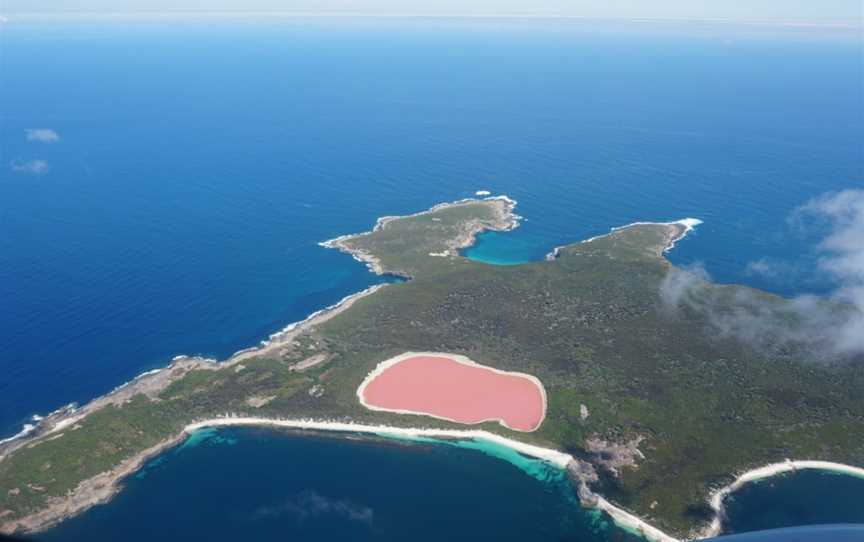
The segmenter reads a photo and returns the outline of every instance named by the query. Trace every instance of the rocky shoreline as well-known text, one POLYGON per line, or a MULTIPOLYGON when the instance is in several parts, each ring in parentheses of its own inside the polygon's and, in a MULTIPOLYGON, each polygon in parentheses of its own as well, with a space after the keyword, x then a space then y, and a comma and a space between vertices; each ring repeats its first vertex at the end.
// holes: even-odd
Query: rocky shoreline
MULTIPOLYGON (((668 222, 657 222, 643 221, 631 223, 623 226, 615 227, 611 228, 609 233, 603 234, 586 239, 577 244, 591 243, 596 240, 607 236, 617 231, 635 226, 646 225, 657 225, 669 227, 666 233, 664 245, 658 248, 660 253, 666 253, 673 249, 677 242, 681 240, 697 226, 703 222, 695 218, 685 218, 676 221, 668 222)), ((545 255, 545 260, 552 261, 558 258, 562 249, 573 245, 562 245, 555 248, 545 255)))
POLYGON ((460 251, 473 245, 477 235, 485 231, 496 231, 503 232, 518 228, 520 217, 513 212, 517 202, 509 197, 503 195, 478 199, 470 198, 436 205, 427 210, 409 215, 397 216, 387 216, 379 218, 371 231, 345 235, 321 242, 319 245, 326 248, 333 248, 350 255, 356 260, 365 264, 374 274, 381 275, 386 273, 379 259, 365 250, 350 245, 352 240, 386 228, 389 223, 395 220, 426 215, 445 209, 483 202, 489 202, 497 214, 495 223, 490 225, 475 221, 469 222, 463 230, 453 239, 448 241, 447 250, 441 253, 429 254, 433 256, 451 257, 458 256, 460 251))
POLYGON ((82 481, 76 488, 66 495, 49 499, 46 507, 34 514, 0 524, 0 532, 17 533, 17 532, 34 533, 46 530, 69 518, 82 513, 96 505, 108 502, 122 489, 122 480, 139 470, 147 461, 158 456, 165 451, 183 442, 189 434, 184 431, 134 455, 112 469, 82 481))
POLYGON ((57 435, 64 429, 71 427, 88 415, 110 405, 120 405, 127 402, 137 395, 142 394, 153 400, 172 383, 180 379, 192 370, 218 370, 235 365, 245 360, 275 352, 289 344, 305 330, 327 321, 349 308, 359 299, 372 294, 387 285, 380 284, 348 296, 332 306, 316 312, 302 321, 291 324, 265 341, 261 345, 242 350, 221 362, 207 358, 180 355, 173 358, 170 364, 164 368, 145 372, 134 379, 119 386, 110 392, 91 401, 80 407, 74 404, 66 405, 47 415, 39 420, 34 431, 27 435, 0 444, 0 461, 18 449, 35 443, 43 438, 57 435))

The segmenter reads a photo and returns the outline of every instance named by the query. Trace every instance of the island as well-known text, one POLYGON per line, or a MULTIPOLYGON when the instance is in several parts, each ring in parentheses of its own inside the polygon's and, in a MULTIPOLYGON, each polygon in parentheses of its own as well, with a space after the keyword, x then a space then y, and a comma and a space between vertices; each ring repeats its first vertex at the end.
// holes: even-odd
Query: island
POLYGON ((514 201, 502 196, 447 203, 413 215, 379 219, 373 230, 321 243, 366 263, 372 272, 404 279, 371 287, 280 331, 261 344, 222 361, 179 356, 163 369, 152 371, 83 406, 70 405, 43 418, 31 434, 0 444, 0 532, 37 532, 106 500, 121 490, 124 478, 198 428, 255 424, 306 430, 493 440, 567 470, 583 505, 598 508, 618 523, 643 532, 648 539, 668 541, 714 534, 720 529, 723 495, 752 479, 796 468, 829 468, 864 476, 864 359, 829 355, 806 343, 757 340, 717 331, 717 315, 735 315, 741 299, 758 299, 764 310, 782 314, 788 300, 739 286, 708 283, 672 265, 663 255, 699 222, 633 223, 592 239, 557 248, 543 261, 501 267, 473 261, 460 255, 482 231, 508 231, 519 224, 514 201), (406 396, 398 386, 418 378, 417 372, 438 382, 420 396, 406 396), (459 387, 440 386, 442 379, 458 379, 459 387), (483 402, 467 401, 471 395, 483 395, 483 402))

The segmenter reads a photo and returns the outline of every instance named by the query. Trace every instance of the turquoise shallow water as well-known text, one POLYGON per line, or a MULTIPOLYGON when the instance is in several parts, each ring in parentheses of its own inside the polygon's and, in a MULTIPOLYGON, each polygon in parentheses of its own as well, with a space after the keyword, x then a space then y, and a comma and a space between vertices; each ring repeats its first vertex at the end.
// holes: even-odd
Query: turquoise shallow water
MULTIPOLYGON (((864 186, 862 71, 859 38, 709 26, 648 30, 643 26, 548 22, 298 20, 277 22, 10 24, 0 28, 4 75, 0 93, 0 365, 0 435, 14 434, 32 415, 94 397, 180 353, 224 357, 378 280, 349 257, 317 246, 318 241, 369 228, 378 216, 413 212, 484 189, 513 196, 526 221, 512 233, 483 235, 468 256, 503 265, 539 259, 553 248, 638 220, 672 220, 692 215, 706 221, 669 256, 678 264, 701 262, 721 282, 741 282, 787 295, 830 290, 831 283, 815 272, 815 239, 787 222, 793 209, 825 191, 864 186), (748 274, 748 263, 767 257, 788 264, 785 274, 769 277, 748 274), (26 128, 53 128, 61 138, 55 144, 27 141, 26 128), (15 167, 37 159, 49 164, 43 175, 26 174, 15 167)), ((401 512, 412 518, 434 506, 403 483, 427 468, 442 489, 428 489, 437 500, 451 486, 469 491, 452 509, 437 508, 442 526, 472 522, 464 510, 483 501, 487 520, 515 517, 514 534, 542 528, 548 513, 534 502, 576 516, 563 495, 487 455, 437 448, 397 477, 385 476, 409 447, 391 455, 369 451, 369 472, 360 469, 362 449, 343 441, 280 444, 261 433, 239 431, 165 457, 112 503, 46 536, 116 536, 135 523, 144 534, 173 528, 184 537, 225 540, 252 526, 244 519, 261 507, 275 533, 288 521, 273 509, 316 506, 345 515, 370 496, 326 485, 314 476, 346 478, 376 474, 375 518, 401 512), (305 484, 270 477, 286 459, 307 469, 287 471, 305 484), (488 475, 457 485, 473 469, 488 475)), ((316 539, 338 536, 357 522, 320 522, 316 539)))

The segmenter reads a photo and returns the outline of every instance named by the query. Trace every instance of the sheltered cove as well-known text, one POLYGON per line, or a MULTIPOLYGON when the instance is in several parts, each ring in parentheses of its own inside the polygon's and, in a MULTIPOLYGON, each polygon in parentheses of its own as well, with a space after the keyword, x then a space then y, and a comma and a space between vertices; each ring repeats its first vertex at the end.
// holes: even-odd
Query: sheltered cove
POLYGON ((782 462, 767 465, 747 471, 738 476, 732 483, 719 489, 710 496, 709 501, 711 507, 714 512, 714 517, 709 525, 697 535, 697 538, 709 538, 718 536, 722 534, 723 520, 725 515, 724 500, 732 493, 740 489, 749 483, 802 470, 818 470, 857 477, 864 479, 864 468, 861 468, 834 462, 813 460, 789 460, 782 462))

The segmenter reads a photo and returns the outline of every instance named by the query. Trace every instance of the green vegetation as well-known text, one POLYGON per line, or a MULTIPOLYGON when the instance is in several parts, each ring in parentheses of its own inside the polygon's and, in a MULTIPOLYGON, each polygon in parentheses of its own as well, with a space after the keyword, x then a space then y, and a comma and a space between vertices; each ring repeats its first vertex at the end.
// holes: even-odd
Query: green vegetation
MULTIPOLYGON (((693 308, 664 306, 658 293, 671 266, 660 254, 672 237, 682 233, 678 225, 639 225, 562 249, 555 260, 512 266, 491 266, 456 257, 429 256, 453 248, 454 239, 483 227, 501 227, 501 202, 484 202, 445 208, 388 223, 376 232, 344 240, 342 248, 376 256, 383 271, 412 276, 409 282, 389 285, 329 320, 304 332, 281 350, 214 370, 195 370, 170 385, 154 401, 142 395, 121 406, 104 408, 72 427, 22 448, 0 463, 0 523, 29 515, 43 507, 50 497, 64 495, 85 478, 110 469, 137 452, 174 435, 188 422, 228 412, 253 416, 334 418, 412 426, 450 426, 437 420, 366 411, 356 402, 356 387, 377 362, 407 350, 454 352, 494 367, 531 373, 543 381, 550 399, 547 418, 536 434, 513 433, 496 424, 485 424, 484 429, 557 448, 592 461, 599 459, 585 445, 590 437, 623 444, 641 438, 639 448, 644 455, 635 468, 623 468, 619 477, 603 475, 599 489, 613 500, 670 531, 684 535, 706 517, 705 499, 710 489, 730 481, 736 471, 789 457, 830 460, 864 466, 864 395, 864 364, 820 364, 801 351, 764 351, 734 338, 711 334, 707 315, 693 308), (302 371, 292 370, 292 364, 323 353, 327 360, 302 371)), ((733 303, 735 287, 703 286, 725 294, 714 297, 733 303)), ((773 304, 783 305, 783 300, 765 295, 773 304)))
POLYGON ((474 233, 486 229, 508 229, 513 223, 509 215, 509 204, 500 200, 478 202, 470 200, 456 204, 447 204, 426 212, 393 220, 392 217, 382 219, 372 235, 363 234, 349 237, 342 242, 343 248, 350 248, 354 254, 371 255, 387 273, 410 277, 459 266, 464 260, 433 256, 447 253, 470 243, 474 233))

